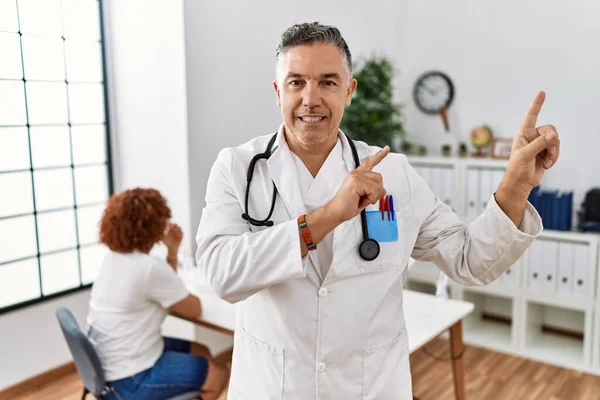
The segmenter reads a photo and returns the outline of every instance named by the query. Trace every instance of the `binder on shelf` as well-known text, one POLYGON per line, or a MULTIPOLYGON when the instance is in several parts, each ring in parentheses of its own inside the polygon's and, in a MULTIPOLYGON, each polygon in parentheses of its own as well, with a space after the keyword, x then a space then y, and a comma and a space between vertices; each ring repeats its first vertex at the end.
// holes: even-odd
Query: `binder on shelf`
POLYGON ((558 275, 557 279, 558 283, 558 294, 569 295, 573 294, 574 260, 574 244, 569 242, 559 242, 559 258, 558 275))
POLYGON ((449 168, 444 168, 440 170, 441 174, 442 197, 442 201, 446 204, 454 208, 453 201, 452 202, 453 197, 454 179, 454 173, 453 169, 449 168))
POLYGON ((540 276, 541 280, 540 284, 542 290, 553 293, 557 291, 556 282, 557 269, 558 247, 558 242, 551 240, 541 241, 541 261, 540 276))
POLYGON ((480 182, 479 171, 478 169, 467 169, 467 201, 465 213, 467 216, 468 223, 474 220, 479 216, 480 207, 479 209, 479 186, 480 182))
POLYGON ((541 290, 541 276, 543 244, 544 240, 535 240, 528 250, 529 254, 529 261, 528 276, 527 285, 530 290, 537 291, 541 290))
POLYGON ((549 191, 540 189, 539 186, 532 190, 528 200, 538 212, 546 229, 551 229, 556 230, 567 231, 571 230, 572 222, 573 198, 573 191, 558 193, 558 190, 549 191))
POLYGON ((557 194, 551 198, 552 205, 551 206, 550 225, 550 229, 559 230, 562 226, 561 222, 563 213, 562 206, 561 206, 563 202, 564 194, 557 194))
POLYGON ((574 244, 574 274, 573 291, 574 295, 586 297, 588 293, 588 288, 591 284, 588 281, 588 268, 590 268, 589 261, 589 245, 585 244, 574 244))

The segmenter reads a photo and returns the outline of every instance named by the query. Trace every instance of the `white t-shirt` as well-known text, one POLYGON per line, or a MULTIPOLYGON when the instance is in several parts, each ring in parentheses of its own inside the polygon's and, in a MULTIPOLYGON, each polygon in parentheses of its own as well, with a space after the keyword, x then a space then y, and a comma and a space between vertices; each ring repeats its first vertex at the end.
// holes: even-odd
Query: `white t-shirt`
POLYGON ((166 309, 185 298, 189 294, 174 270, 162 259, 139 252, 127 253, 109 252, 105 257, 98 276, 92 288, 89 312, 87 319, 89 329, 88 335, 99 355, 108 382, 131 376, 153 366, 163 352, 164 345, 161 333, 161 325, 167 313, 166 309))
MULTIPOLYGON (((339 137, 337 142, 317 174, 317 176, 313 178, 310 172, 299 157, 293 153, 304 202, 307 212, 311 212, 321 207, 330 201, 335 195, 339 189, 342 183, 337 179, 340 175, 347 174, 348 170, 343 159, 343 146, 339 137)), ((333 245, 334 231, 330 231, 318 244, 316 250, 323 278, 326 276, 330 268, 333 257, 333 245)))

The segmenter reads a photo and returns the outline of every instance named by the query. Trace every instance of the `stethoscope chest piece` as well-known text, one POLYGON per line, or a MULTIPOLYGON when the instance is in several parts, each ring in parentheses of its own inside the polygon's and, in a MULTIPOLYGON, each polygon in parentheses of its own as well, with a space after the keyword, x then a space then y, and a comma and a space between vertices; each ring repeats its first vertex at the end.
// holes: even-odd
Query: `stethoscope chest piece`
POLYGON ((380 247, 377 241, 373 239, 368 238, 368 239, 362 241, 359 247, 359 253, 362 258, 367 261, 371 261, 375 259, 379 255, 380 251, 380 247))

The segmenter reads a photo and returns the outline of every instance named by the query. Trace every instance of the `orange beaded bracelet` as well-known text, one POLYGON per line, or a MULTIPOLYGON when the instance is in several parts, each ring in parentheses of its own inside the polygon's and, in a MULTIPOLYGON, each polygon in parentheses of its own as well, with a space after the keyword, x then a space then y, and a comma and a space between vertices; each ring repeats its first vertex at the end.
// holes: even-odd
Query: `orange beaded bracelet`
POLYGON ((297 218, 299 228, 300 228, 302 236, 305 242, 308 249, 311 250, 316 250, 316 246, 313 241, 312 237, 308 229, 308 227, 306 221, 306 215, 303 215, 297 218))

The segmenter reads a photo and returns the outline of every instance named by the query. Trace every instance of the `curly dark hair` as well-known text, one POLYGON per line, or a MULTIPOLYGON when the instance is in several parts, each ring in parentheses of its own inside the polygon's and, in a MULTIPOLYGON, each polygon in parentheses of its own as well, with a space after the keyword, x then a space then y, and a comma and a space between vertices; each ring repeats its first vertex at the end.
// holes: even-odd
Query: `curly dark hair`
POLYGON ((171 212, 164 197, 156 189, 135 188, 122 191, 111 196, 104 211, 100 224, 100 241, 113 251, 123 253, 129 253, 138 250, 147 254, 156 243, 162 239, 167 223, 171 217, 171 212))

